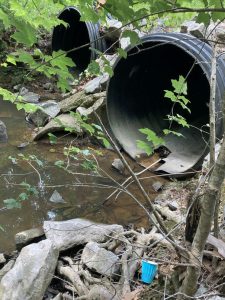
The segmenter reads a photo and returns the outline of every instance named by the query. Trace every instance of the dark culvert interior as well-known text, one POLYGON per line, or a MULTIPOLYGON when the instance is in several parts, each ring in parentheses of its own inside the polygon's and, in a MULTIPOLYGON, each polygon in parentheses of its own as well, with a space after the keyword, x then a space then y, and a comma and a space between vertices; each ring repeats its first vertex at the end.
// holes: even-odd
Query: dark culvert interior
MULTIPOLYGON (((90 43, 89 35, 86 23, 79 20, 81 17, 79 12, 74 8, 67 8, 60 14, 59 18, 69 24, 66 28, 62 23, 54 28, 52 40, 52 50, 55 51, 61 50, 68 51, 72 49, 77 48, 83 45, 90 43)), ((75 63, 77 67, 81 71, 87 68, 88 64, 90 63, 91 57, 91 52, 88 46, 75 51, 70 52, 68 55, 75 63)))
MULTIPOLYGON (((172 102, 168 99, 164 98, 165 90, 173 90, 171 82, 171 79, 178 79, 179 75, 187 76, 188 95, 186 96, 191 102, 188 106, 191 111, 191 115, 177 104, 173 107, 173 115, 179 114, 185 117, 188 123, 199 128, 208 123, 208 103, 210 92, 209 83, 202 69, 192 56, 178 46, 171 44, 162 44, 154 42, 146 42, 140 49, 145 51, 138 51, 133 49, 128 52, 128 58, 119 60, 114 71, 114 76, 110 81, 108 89, 107 108, 109 120, 112 129, 115 136, 123 147, 134 158, 143 151, 136 148, 136 140, 144 140, 145 136, 138 131, 141 128, 150 128, 161 136, 163 129, 169 128, 169 123, 166 119, 167 115, 172 113, 172 102)), ((184 137, 177 137, 172 134, 168 135, 165 139, 165 146, 172 152, 169 156, 174 164, 180 163, 179 167, 174 169, 174 172, 181 172, 188 167, 188 156, 197 161, 200 153, 204 151, 206 144, 200 131, 192 127, 188 129, 174 123, 170 129, 182 133, 184 137)), ((166 167, 164 171, 168 171, 166 167)))

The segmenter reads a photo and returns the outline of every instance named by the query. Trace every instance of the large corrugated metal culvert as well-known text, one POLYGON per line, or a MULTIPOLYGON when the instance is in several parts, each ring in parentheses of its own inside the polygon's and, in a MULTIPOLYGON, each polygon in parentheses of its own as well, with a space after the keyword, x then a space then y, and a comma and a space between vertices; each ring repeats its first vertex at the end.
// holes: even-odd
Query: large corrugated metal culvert
POLYGON ((86 69, 88 65, 92 60, 97 58, 97 54, 93 49, 103 52, 106 47, 104 38, 100 38, 100 27, 99 23, 93 24, 95 23, 81 21, 81 16, 79 11, 74 7, 68 7, 61 12, 58 18, 66 22, 69 25, 66 27, 62 24, 55 27, 53 31, 52 40, 52 50, 56 51, 60 50, 69 51, 68 56, 72 58, 76 65, 79 70, 82 71, 86 69), (75 49, 74 52, 70 50, 75 49))
MULTIPOLYGON (((180 127, 174 122, 170 129, 182 133, 184 137, 178 137, 173 134, 163 137, 165 141, 165 146, 171 153, 165 158, 163 164, 156 170, 171 173, 181 173, 199 166, 208 149, 209 133, 208 135, 209 111, 208 104, 210 96, 210 81, 212 52, 210 45, 188 35, 177 33, 154 34, 143 37, 140 45, 128 48, 128 59, 120 58, 116 61, 114 68, 114 75, 110 80, 107 93, 107 110, 109 122, 114 135, 126 152, 135 158, 143 152, 137 148, 136 141, 145 139, 144 135, 139 132, 139 128, 149 128, 162 137, 162 130, 170 127, 166 116, 179 114, 185 117, 191 128, 180 127), (189 106, 191 114, 169 100, 164 98, 165 90, 172 90, 171 79, 178 79, 180 74, 187 79, 189 106)), ((219 139, 222 134, 222 100, 225 90, 225 64, 222 57, 218 57, 217 68, 216 109, 216 133, 219 139)))

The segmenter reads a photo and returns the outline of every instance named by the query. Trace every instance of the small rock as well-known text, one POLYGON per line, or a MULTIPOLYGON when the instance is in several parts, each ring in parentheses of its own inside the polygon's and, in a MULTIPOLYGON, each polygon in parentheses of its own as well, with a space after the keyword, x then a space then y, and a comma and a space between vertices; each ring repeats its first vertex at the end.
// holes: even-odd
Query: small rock
POLYGON ((113 164, 112 162, 112 167, 118 171, 119 171, 120 174, 124 174, 125 168, 123 162, 122 163, 121 159, 114 159, 113 164))
POLYGON ((37 94, 32 92, 28 92, 30 91, 26 88, 24 87, 22 87, 19 91, 18 95, 23 97, 23 100, 26 102, 35 104, 39 102, 40 96, 37 94))
POLYGON ((62 197, 57 190, 55 190, 49 200, 50 202, 57 203, 65 203, 64 199, 62 197))
POLYGON ((109 79, 109 75, 108 73, 104 73, 104 74, 97 77, 88 82, 84 87, 85 93, 88 94, 92 94, 100 92, 101 90, 105 90, 107 85, 107 83, 109 79))
POLYGON ((60 108, 58 103, 52 100, 48 100, 50 101, 47 101, 38 105, 38 109, 34 112, 29 114, 27 117, 28 120, 33 122, 36 126, 41 127, 45 125, 49 119, 56 117, 59 113, 60 112, 60 108))
POLYGON ((101 88, 101 86, 100 82, 101 78, 99 77, 97 77, 93 79, 87 83, 84 87, 85 93, 88 94, 93 94, 99 92, 100 92, 101 88))
POLYGON ((162 190, 163 186, 163 184, 161 182, 157 181, 156 182, 152 184, 152 187, 155 192, 157 192, 161 190, 162 190))
POLYGON ((45 90, 52 91, 54 90, 54 87, 52 83, 50 82, 48 82, 44 84, 43 87, 45 90))
POLYGON ((39 228, 34 228, 20 232, 15 235, 15 240, 16 246, 18 250, 21 250, 21 248, 30 243, 33 242, 39 238, 41 238, 44 234, 43 228, 41 227, 37 227, 39 228))
POLYGON ((16 85, 13 87, 14 92, 15 91, 19 91, 22 85, 20 84, 16 85))
POLYGON ((170 202, 167 204, 170 210, 172 211, 176 211, 178 209, 178 205, 176 201, 171 201, 173 202, 170 202))
POLYGON ((4 254, 0 253, 0 264, 4 264, 6 261, 4 254))
POLYGON ((53 211, 49 211, 48 210, 47 215, 50 221, 51 220, 55 220, 56 216, 57 216, 55 212, 53 211))
POLYGON ((81 261, 90 269, 100 274, 108 276, 112 276, 118 273, 119 267, 119 258, 112 252, 100 247, 96 242, 89 242, 85 247, 82 252, 81 261))
POLYGON ((5 275, 7 273, 11 270, 15 262, 15 260, 11 260, 1 269, 0 270, 0 283, 1 281, 1 280, 5 275))
POLYGON ((109 235, 114 234, 122 233, 124 228, 120 225, 108 225, 104 224, 96 223, 83 219, 73 219, 66 221, 45 221, 43 226, 46 237, 51 240, 54 245, 61 251, 71 248, 77 245, 82 245, 87 243, 91 241, 96 242, 103 242, 107 239, 109 235))
POLYGON ((193 36, 197 37, 198 38, 204 38, 206 32, 206 28, 204 24, 202 23, 200 23, 200 24, 194 21, 187 21, 182 24, 182 32, 186 32, 185 31, 193 36))
POLYGON ((8 138, 6 125, 0 120, 0 143, 5 142, 7 142, 8 138))
POLYGON ((28 146, 29 144, 29 142, 24 142, 22 143, 21 143, 18 145, 17 146, 18 149, 22 149, 28 146))
POLYGON ((45 292, 53 277, 57 262, 59 253, 53 246, 50 240, 45 240, 36 244, 32 244, 27 246, 23 248, 15 263, 13 267, 9 272, 5 274, 0 283, 0 300, 39 300, 43 298, 45 292))
MULTIPOLYGON (((19 90, 19 95, 22 96, 26 95, 29 91, 27 88, 23 87, 22 86, 19 90)), ((19 86, 19 85, 18 84, 18 86, 19 86)))
POLYGON ((36 104, 38 103, 40 99, 40 95, 37 94, 32 92, 28 92, 27 94, 23 95, 23 100, 26 102, 36 104))

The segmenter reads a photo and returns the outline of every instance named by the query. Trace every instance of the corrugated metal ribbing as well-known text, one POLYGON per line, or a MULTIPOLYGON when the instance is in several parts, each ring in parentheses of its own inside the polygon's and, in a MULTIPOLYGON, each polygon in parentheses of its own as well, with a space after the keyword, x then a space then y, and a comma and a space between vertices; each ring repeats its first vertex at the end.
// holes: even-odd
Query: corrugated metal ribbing
MULTIPOLYGON (((183 173, 190 169, 197 169, 208 149, 208 129, 209 117, 208 104, 210 92, 209 84, 211 69, 212 50, 210 45, 189 35, 178 33, 162 33, 144 36, 138 46, 127 48, 128 58, 117 60, 114 66, 114 76, 109 82, 107 94, 107 110, 110 126, 117 140, 128 154, 136 158, 144 152, 137 148, 136 141, 146 139, 139 131, 140 128, 150 128, 165 139, 165 146, 171 153, 164 159, 159 171, 175 174, 183 173), (164 98, 164 90, 172 90, 171 79, 177 79, 180 74, 187 79, 188 93, 187 97, 190 101, 191 115, 177 105, 173 104, 164 98), (172 112, 175 116, 177 112, 185 117, 190 125, 189 129, 173 124, 168 124, 167 117, 172 112), (168 128, 183 134, 184 138, 173 135, 163 136, 162 130, 168 128)), ((216 115, 216 128, 217 138, 221 138, 223 125, 222 118, 222 101, 225 91, 225 61, 219 56, 217 63, 216 115)))

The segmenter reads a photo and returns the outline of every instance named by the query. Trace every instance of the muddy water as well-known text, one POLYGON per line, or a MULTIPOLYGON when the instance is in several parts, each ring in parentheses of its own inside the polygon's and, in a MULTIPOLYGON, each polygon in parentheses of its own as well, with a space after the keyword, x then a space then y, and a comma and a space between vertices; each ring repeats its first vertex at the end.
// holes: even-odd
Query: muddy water
MULTIPOLYGON (((65 144, 60 144, 53 147, 47 142, 31 143, 24 148, 17 148, 20 144, 30 140, 33 128, 24 121, 24 112, 18 112, 9 102, 0 101, 0 118, 7 126, 9 139, 8 144, 0 144, 0 225, 4 231, 0 230, 0 251, 10 251, 14 249, 14 236, 17 232, 39 226, 46 220, 64 220, 79 217, 84 217, 95 221, 109 223, 118 223, 123 225, 132 224, 139 226, 148 226, 148 220, 144 211, 125 194, 121 194, 117 199, 113 198, 103 205, 104 201, 113 190, 112 188, 84 187, 75 185, 85 183, 107 185, 111 186, 114 185, 110 180, 106 178, 72 175, 54 166, 54 162, 63 158, 63 148, 65 144), (17 198, 20 193, 25 191, 18 185, 22 182, 26 182, 36 187, 39 193, 38 196, 33 196, 22 203, 22 208, 8 210, 4 209, 4 199, 17 198), (25 155, 34 154, 45 164, 42 168, 37 167, 43 183, 39 184, 39 176, 26 162, 14 164, 8 158, 9 156, 16 157, 20 152, 25 155), (49 201, 52 194, 56 189, 59 192, 65 203, 56 204, 49 201)), ((98 160, 101 167, 111 176, 121 182, 126 178, 111 168, 111 164, 116 155, 111 151, 102 150, 102 156, 98 156, 98 160)), ((151 179, 146 182, 146 187, 149 194, 155 196, 151 186, 154 179, 151 179)), ((80 167, 78 162, 73 171, 84 172, 80 167)), ((141 195, 138 195, 135 187, 131 186, 132 191, 136 193, 138 198, 141 200, 141 195)))

